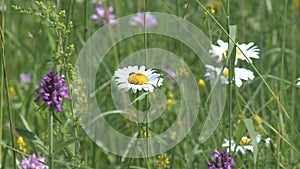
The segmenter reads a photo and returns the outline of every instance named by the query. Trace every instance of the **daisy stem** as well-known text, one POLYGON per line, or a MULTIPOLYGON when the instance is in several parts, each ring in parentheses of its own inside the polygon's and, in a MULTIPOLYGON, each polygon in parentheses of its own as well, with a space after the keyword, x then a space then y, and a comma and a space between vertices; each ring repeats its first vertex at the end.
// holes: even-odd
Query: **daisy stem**
MULTIPOLYGON (((145 10, 144 15, 144 41, 145 57, 145 66, 147 66, 147 62, 148 52, 147 47, 148 49, 147 33, 147 28, 146 15, 145 11, 146 12, 150 2, 149 0, 145 0, 144 3, 144 12, 145 10)), ((146 137, 150 136, 149 135, 148 117, 148 113, 147 113, 146 117, 145 121, 146 119, 146 126, 145 124, 146 130, 146 137)), ((146 161, 147 167, 150 168, 149 160, 148 158, 149 146, 148 146, 149 144, 147 143, 147 148, 146 152, 147 156, 146 161)), ((147 109, 148 105, 148 97, 147 95, 145 99, 146 101, 145 105, 147 109)), ((143 110, 141 111, 147 110, 143 108, 143 110)))
MULTIPOLYGON (((4 90, 3 88, 4 84, 4 80, 3 65, 2 68, 0 72, 1 72, 0 87, 1 87, 0 92, 0 145, 1 143, 0 148, 0 166, 2 166, 2 125, 3 127, 2 123, 3 115, 2 117, 3 113, 3 106, 4 90)), ((4 34, 2 30, 2 26, 1 25, 0 31, 1 35, 0 33, 1 38, 2 50, 2 57, 0 58, 3 58, 5 57, 4 52, 4 34)), ((2 24, 4 19, 3 17, 4 15, 4 10, 2 10, 2 24)), ((4 4, 4 0, 2 0, 2 6, 1 4, 2 8, 4 4)), ((2 63, 3 63, 3 59, 2 59, 2 63)))
MULTIPOLYGON (((4 87, 4 80, 5 82, 5 87, 7 96, 7 100, 9 116, 9 120, 11 140, 13 151, 13 161, 14 169, 18 168, 17 167, 16 162, 16 155, 15 146, 14 133, 13 118, 12 114, 11 101, 9 90, 9 86, 7 74, 5 54, 5 39, 4 35, 5 19, 4 10, 2 10, 2 22, 0 30, 2 52, 1 58, 2 66, 1 83, 1 87, 4 87)), ((3 100, 3 96, 4 92, 5 91, 1 90, 1 105, 0 118, 1 122, 0 142, 3 143, 1 142, 2 138, 2 126, 3 100)), ((2 5, 0 6, 4 6, 4 0, 2 0, 2 5)), ((2 158, 1 153, 1 148, 0 151, 0 158, 2 158)), ((0 165, 2 165, 2 161, 0 161, 1 162, 0 165)))
POLYGON ((49 137, 48 135, 49 142, 48 157, 49 169, 53 169, 54 165, 54 160, 53 162, 54 157, 53 146, 53 110, 51 110, 49 111, 48 126, 48 133, 49 137))

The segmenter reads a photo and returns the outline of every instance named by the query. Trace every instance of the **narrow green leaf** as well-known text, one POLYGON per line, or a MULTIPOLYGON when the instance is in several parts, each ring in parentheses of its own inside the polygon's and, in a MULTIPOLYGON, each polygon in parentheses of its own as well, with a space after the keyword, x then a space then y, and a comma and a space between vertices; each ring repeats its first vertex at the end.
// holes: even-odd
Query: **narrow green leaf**
POLYGON ((37 140, 36 135, 28 130, 19 128, 16 128, 16 132, 21 136, 27 139, 32 140, 37 140))
POLYGON ((254 167, 256 164, 258 152, 258 148, 256 140, 256 134, 253 123, 252 119, 244 119, 244 122, 246 126, 250 136, 251 142, 253 147, 254 163, 254 167))
MULTIPOLYGON (((246 126, 244 122, 240 122, 238 126, 238 130, 236 138, 235 145, 238 145, 239 145, 239 143, 242 137, 243 137, 246 130, 246 126)), ((236 149, 237 147, 237 146, 234 148, 236 149)))
MULTIPOLYGON (((229 28, 229 34, 230 36, 232 40, 228 40, 230 41, 229 42, 228 51, 228 56, 232 56, 231 55, 235 46, 234 42, 232 41, 233 39, 235 42, 236 37, 237 27, 236 25, 230 25, 229 28)), ((234 59, 236 58, 231 58, 234 59)))
POLYGON ((58 152, 67 146, 75 142, 77 142, 83 140, 83 138, 79 137, 75 138, 72 138, 62 143, 56 147, 54 149, 54 153, 57 153, 58 152))

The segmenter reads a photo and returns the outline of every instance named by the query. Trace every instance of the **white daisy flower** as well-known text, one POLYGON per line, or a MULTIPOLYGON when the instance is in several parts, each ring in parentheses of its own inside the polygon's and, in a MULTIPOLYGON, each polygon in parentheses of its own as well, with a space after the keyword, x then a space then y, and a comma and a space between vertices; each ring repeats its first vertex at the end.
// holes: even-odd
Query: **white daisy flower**
POLYGON ((226 68, 225 67, 222 72, 222 69, 223 68, 216 67, 209 65, 205 65, 205 66, 207 70, 207 71, 204 75, 204 76, 206 79, 211 78, 215 80, 216 80, 217 77, 220 76, 221 84, 225 85, 229 84, 228 78, 229 72, 230 71, 226 68))
POLYGON ((265 139, 265 143, 267 147, 269 147, 271 143, 271 138, 269 137, 265 139))
POLYGON ((235 141, 234 140, 230 140, 230 142, 228 139, 224 139, 224 143, 222 144, 222 148, 223 147, 227 148, 227 152, 229 152, 229 148, 230 146, 230 151, 234 151, 235 147, 235 141))
POLYGON ((220 46, 212 45, 211 46, 211 50, 209 51, 212 55, 214 57, 218 57, 217 62, 221 62, 223 60, 227 58, 228 47, 228 43, 221 40, 217 40, 217 44, 220 46))
MULTIPOLYGON (((220 76, 221 84, 227 85, 228 83, 229 85, 228 75, 229 77, 229 69, 225 67, 224 69, 216 67, 210 65, 206 65, 207 72, 206 72, 204 76, 206 79, 211 77, 212 78, 215 80, 218 76, 220 76)), ((240 88, 242 84, 242 80, 253 80, 255 77, 252 71, 249 70, 244 68, 240 68, 236 67, 237 68, 234 68, 235 81, 235 85, 240 88)))
MULTIPOLYGON (((240 141, 239 145, 237 145, 237 147, 234 140, 229 141, 228 139, 224 139, 224 143, 222 144, 222 148, 223 147, 227 148, 228 153, 229 152, 229 148, 230 146, 230 151, 234 151, 236 146, 236 149, 236 153, 239 152, 241 152, 243 155, 246 154, 247 150, 251 151, 252 153, 253 151, 253 145, 252 147, 251 142, 250 138, 249 138, 245 136, 243 136, 240 141)), ((261 135, 257 135, 256 137, 256 141, 258 144, 261 140, 261 135)))
MULTIPOLYGON (((246 154, 246 151, 249 150, 252 152, 253 152, 253 146, 247 143, 249 145, 237 145, 237 147, 234 140, 232 140, 230 141, 226 139, 224 139, 224 143, 222 144, 222 148, 223 147, 227 148, 228 153, 229 152, 229 148, 230 146, 230 151, 234 151, 236 147, 236 153, 239 152, 241 152, 243 155, 246 154)), ((243 137, 241 141, 241 143, 244 138, 244 140, 248 137, 243 137)))
POLYGON ((241 87, 242 83, 242 80, 253 80, 255 77, 252 71, 249 70, 244 68, 234 68, 235 80, 235 84, 237 87, 241 87))
POLYGON ((259 50, 257 46, 255 46, 253 42, 251 42, 247 44, 242 44, 238 45, 239 48, 236 48, 236 57, 235 64, 237 64, 238 59, 243 60, 245 60, 248 62, 249 59, 249 61, 251 64, 252 62, 251 58, 259 59, 259 50), (246 57, 248 58, 248 60, 247 61, 246 57), (241 50, 239 50, 240 47, 241 50), (243 54, 244 52, 245 56, 243 54))
POLYGON ((155 71, 151 69, 145 69, 145 66, 141 66, 139 69, 138 66, 129 66, 121 69, 116 70, 114 76, 119 89, 124 89, 127 93, 131 88, 134 93, 138 91, 145 90, 143 91, 153 92, 154 88, 162 85, 163 80, 161 76, 163 74, 155 73, 155 71))
POLYGON ((300 78, 298 78, 298 81, 296 85, 300 86, 300 78))
MULTIPOLYGON (((235 64, 237 64, 239 58, 241 60, 245 60, 248 62, 252 63, 251 57, 252 58, 258 59, 259 57, 259 50, 257 46, 255 46, 253 42, 251 42, 247 44, 238 44, 237 43, 238 47, 236 47, 236 55, 235 64), (248 60, 246 58, 243 54, 243 53, 247 56, 248 60)), ((217 62, 220 62, 228 57, 228 43, 221 40, 217 40, 217 44, 220 46, 212 45, 211 46, 211 50, 209 51, 212 55, 214 57, 218 57, 217 62)))

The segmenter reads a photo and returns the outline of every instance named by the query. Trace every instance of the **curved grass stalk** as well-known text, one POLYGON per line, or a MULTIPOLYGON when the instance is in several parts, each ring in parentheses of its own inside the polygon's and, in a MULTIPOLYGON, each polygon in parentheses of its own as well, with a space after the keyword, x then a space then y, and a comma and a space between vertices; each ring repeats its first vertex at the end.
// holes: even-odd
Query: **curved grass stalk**
MULTIPOLYGON (((9 123, 10 127, 11 143, 14 150, 15 148, 15 144, 14 131, 13 120, 11 104, 10 100, 9 85, 7 75, 8 75, 6 69, 5 49, 5 39, 4 35, 5 19, 4 10, 2 10, 2 22, 0 30, 1 35, 1 43, 2 51, 1 58, 2 66, 1 83, 1 87, 4 87, 7 95, 8 110, 9 114, 9 123), (5 80, 5 84, 2 83, 4 83, 5 80)), ((0 142, 2 139, 2 126, 3 104, 3 98, 4 90, 0 90, 2 91, 1 96, 1 102, 0 121, 1 119, 0 125, 1 123, 0 142)), ((13 151, 13 163, 14 169, 18 168, 17 167, 16 162, 16 151, 13 151)), ((2 158, 1 153, 1 147, 0 150, 0 158, 2 158)), ((2 0, 2 5, 4 5, 4 0, 2 0)), ((2 161, 0 161, 1 162, 0 165, 2 165, 2 161)))

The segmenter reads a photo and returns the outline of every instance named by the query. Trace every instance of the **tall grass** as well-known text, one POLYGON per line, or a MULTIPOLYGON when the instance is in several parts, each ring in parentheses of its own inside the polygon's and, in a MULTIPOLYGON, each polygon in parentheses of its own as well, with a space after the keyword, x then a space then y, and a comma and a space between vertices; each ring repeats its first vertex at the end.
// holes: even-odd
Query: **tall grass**
MULTIPOLYGON (((222 119, 213 135, 204 143, 199 143, 198 138, 206 116, 209 111, 209 99, 211 87, 208 80, 205 87, 199 87, 200 101, 200 106, 197 120, 193 127, 185 138, 175 147, 165 153, 170 161, 168 168, 178 169, 207 168, 207 162, 211 160, 211 154, 215 148, 225 149, 222 145, 225 139, 233 140, 238 144, 242 136, 247 136, 253 140, 253 135, 260 133, 262 141, 256 145, 254 152, 248 151, 244 154, 231 152, 235 159, 235 168, 300 168, 299 160, 300 150, 298 144, 299 136, 299 111, 300 107, 298 103, 300 87, 295 84, 300 75, 300 60, 298 56, 299 50, 297 46, 299 39, 299 12, 300 4, 299 0, 276 2, 268 0, 241 1, 237 0, 217 0, 205 1, 195 0, 153 1, 147 0, 143 1, 103 0, 102 4, 106 7, 113 6, 117 18, 138 12, 149 11, 167 13, 181 17, 192 23, 204 32, 214 45, 218 38, 229 42, 229 61, 223 64, 230 69, 229 79, 233 79, 234 57, 236 44, 254 42, 260 49, 260 59, 253 59, 253 63, 242 62, 242 66, 253 71, 256 77, 254 80, 245 82, 241 88, 237 88, 232 81, 227 90, 227 102, 222 119), (254 119, 258 115, 262 120, 262 126, 261 133, 254 119), (204 14, 211 4, 217 12, 204 14), (271 144, 266 146, 263 139, 271 138, 271 144)), ((48 147, 52 149, 55 155, 53 161, 55 167, 64 168, 157 168, 157 156, 140 159, 126 158, 107 152, 92 141, 80 126, 80 122, 75 113, 77 107, 72 102, 72 98, 64 103, 64 112, 56 113, 53 120, 53 143, 48 140, 51 135, 47 130, 48 112, 34 104, 35 92, 40 80, 47 71, 53 68, 57 68, 57 63, 52 60, 51 56, 72 42, 76 48, 75 54, 64 62, 74 66, 79 53, 87 41, 101 26, 94 25, 90 17, 95 11, 92 2, 75 0, 65 1, 53 1, 49 0, 49 4, 56 5, 55 12, 65 9, 67 13, 65 22, 73 21, 74 26, 70 35, 61 43, 55 32, 44 19, 38 16, 20 13, 12 8, 12 4, 26 8, 34 8, 34 1, 2 1, 6 6, 6 11, 2 11, 1 37, 2 47, 1 51, 0 114, 0 140, 2 146, 0 150, 0 165, 5 168, 15 168, 26 155, 36 154, 47 157, 48 147), (16 143, 17 136, 23 136, 26 143, 27 152, 20 153, 19 147, 16 143), (30 84, 21 84, 20 79, 20 73, 31 73, 31 80, 30 84), (12 87, 15 92, 8 90, 12 87), (29 33, 34 37, 27 37, 29 33)), ((135 51, 147 48, 161 48, 170 51, 179 56, 189 67, 194 74, 195 80, 204 79, 205 68, 194 52, 187 46, 178 40, 153 34, 144 34, 128 38, 120 42, 107 53, 97 71, 95 96, 103 111, 111 111, 115 109, 111 96, 110 83, 115 70, 126 57, 135 51)), ((145 127, 147 134, 157 134, 167 129, 176 120, 180 107, 181 94, 177 85, 170 85, 170 81, 164 75, 165 81, 162 89, 165 93, 172 92, 176 103, 168 106, 160 118, 151 123, 138 125, 118 114, 110 114, 104 117, 116 130, 129 136, 145 127)), ((70 96, 73 96, 72 83, 74 79, 73 72, 64 70, 70 89, 70 96)), ((105 138, 108 133, 98 133, 105 138)), ((148 100, 145 106, 138 107, 150 107, 148 100)), ((149 57, 146 50, 145 57, 149 57)))

